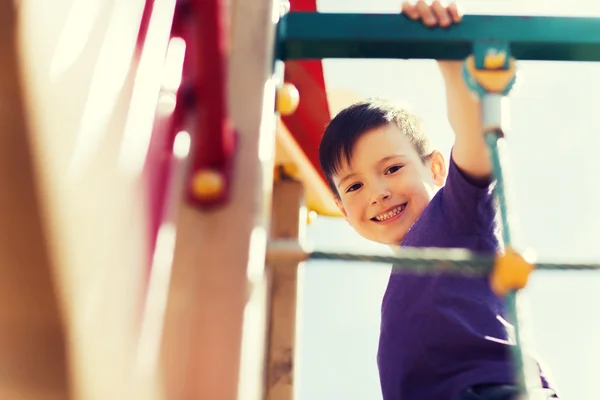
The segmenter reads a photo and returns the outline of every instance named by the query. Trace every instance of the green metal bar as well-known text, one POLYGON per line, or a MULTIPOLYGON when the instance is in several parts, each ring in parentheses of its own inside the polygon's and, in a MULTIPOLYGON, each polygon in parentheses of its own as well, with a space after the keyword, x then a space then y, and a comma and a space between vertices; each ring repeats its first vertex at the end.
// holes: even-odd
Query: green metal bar
POLYGON ((562 17, 541 17, 470 15, 464 16, 462 22, 449 28, 427 28, 420 22, 411 20, 400 14, 354 14, 299 12, 290 12, 279 21, 278 32, 277 58, 284 60, 298 59, 351 58, 428 59, 462 60, 472 53, 472 43, 478 40, 495 40, 509 43, 512 56, 519 60, 580 61, 600 61, 600 18, 562 17))

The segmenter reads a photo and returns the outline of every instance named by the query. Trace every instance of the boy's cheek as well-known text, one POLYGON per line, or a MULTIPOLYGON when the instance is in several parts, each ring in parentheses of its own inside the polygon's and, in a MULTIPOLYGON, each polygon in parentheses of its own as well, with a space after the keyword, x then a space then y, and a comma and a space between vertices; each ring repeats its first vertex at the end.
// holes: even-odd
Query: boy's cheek
POLYGON ((334 199, 338 208, 346 220, 348 220, 348 215, 346 211, 345 207, 341 199, 337 197, 334 199))

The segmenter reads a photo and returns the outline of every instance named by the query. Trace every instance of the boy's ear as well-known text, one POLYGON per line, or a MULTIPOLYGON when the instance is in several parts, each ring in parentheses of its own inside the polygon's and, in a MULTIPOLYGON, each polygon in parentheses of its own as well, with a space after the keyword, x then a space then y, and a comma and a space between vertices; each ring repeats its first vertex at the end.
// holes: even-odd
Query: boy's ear
POLYGON ((432 174, 435 185, 439 187, 443 186, 445 182, 447 175, 447 169, 444 157, 443 157, 442 153, 436 150, 431 155, 429 158, 430 169, 432 174))
POLYGON ((347 222, 349 222, 348 219, 346 211, 339 197, 335 196, 334 200, 338 208, 344 217, 347 222))

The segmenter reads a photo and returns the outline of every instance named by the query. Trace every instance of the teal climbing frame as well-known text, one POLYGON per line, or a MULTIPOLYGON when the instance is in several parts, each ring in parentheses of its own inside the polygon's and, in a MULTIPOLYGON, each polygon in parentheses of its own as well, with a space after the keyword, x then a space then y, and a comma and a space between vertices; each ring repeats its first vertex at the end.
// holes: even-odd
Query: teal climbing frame
POLYGON ((600 18, 562 17, 542 17, 467 15, 460 24, 447 28, 428 28, 399 14, 355 14, 292 12, 283 16, 278 25, 277 58, 281 60, 304 59, 349 58, 430 59, 462 60, 470 54, 473 41, 491 39, 510 43, 512 56, 519 60, 576 61, 600 61, 600 18))
MULTIPOLYGON (((491 88, 476 77, 479 70, 503 72, 511 69, 511 60, 564 61, 600 61, 600 18, 507 16, 472 15, 464 17, 462 23, 446 28, 429 28, 400 14, 350 14, 303 12, 292 12, 282 16, 277 27, 276 60, 341 58, 352 59, 419 59, 464 60, 473 55, 473 67, 469 70, 466 60, 464 70, 466 83, 482 100, 483 130, 490 148, 496 184, 495 195, 499 203, 502 220, 504 245, 512 248, 512 233, 514 222, 506 196, 507 182, 504 172, 505 161, 497 142, 504 140, 504 131, 500 124, 502 113, 499 99, 509 94, 514 78, 501 88, 491 88), (502 53, 504 61, 493 66, 484 62, 487 56, 502 53)), ((367 257, 348 254, 318 253, 307 254, 307 258, 389 262, 402 264, 398 267, 421 273, 437 273, 490 274, 494 260, 472 254, 457 254, 455 250, 421 249, 400 252, 397 257, 367 257)), ((513 351, 515 374, 522 394, 528 397, 527 377, 522 350, 522 341, 515 289, 508 293, 506 300, 508 315, 515 330, 515 345, 513 351)), ((577 265, 538 264, 536 269, 600 269, 599 264, 577 265)))

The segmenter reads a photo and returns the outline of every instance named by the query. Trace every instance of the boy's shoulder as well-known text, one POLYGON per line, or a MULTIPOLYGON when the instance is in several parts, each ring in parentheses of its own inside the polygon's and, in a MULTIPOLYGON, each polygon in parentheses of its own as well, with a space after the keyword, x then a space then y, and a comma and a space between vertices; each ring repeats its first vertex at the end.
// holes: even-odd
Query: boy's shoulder
POLYGON ((460 170, 451 156, 449 161, 448 174, 445 185, 436 193, 419 218, 407 234, 402 244, 403 246, 418 247, 458 247, 476 250, 489 250, 498 246, 498 238, 496 226, 496 209, 494 204, 493 191, 495 182, 491 179, 485 181, 473 179, 460 170))
POLYGON ((441 196, 444 202, 454 202, 462 200, 467 200, 471 204, 483 201, 493 200, 493 190, 495 186, 495 181, 491 176, 486 178, 478 178, 472 177, 463 171, 456 164, 451 153, 449 160, 448 173, 445 184, 441 190, 441 196))

